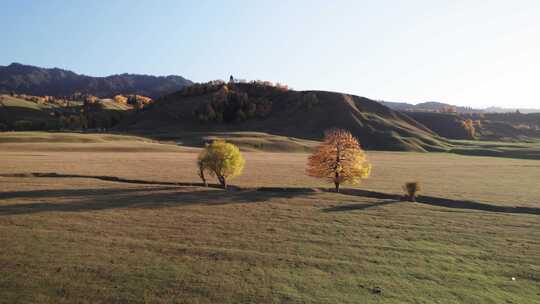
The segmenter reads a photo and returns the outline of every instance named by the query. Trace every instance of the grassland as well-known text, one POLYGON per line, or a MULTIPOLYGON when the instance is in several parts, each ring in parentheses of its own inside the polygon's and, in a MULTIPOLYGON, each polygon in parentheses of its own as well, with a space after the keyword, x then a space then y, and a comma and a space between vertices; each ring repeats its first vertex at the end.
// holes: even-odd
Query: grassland
MULTIPOLYGON (((60 143, 5 139, 5 132, 0 139, 0 303, 411 303, 540 303, 540 161, 534 160, 466 156, 442 153, 410 153, 372 152, 367 154, 374 165, 373 176, 357 189, 348 189, 342 194, 328 193, 317 187, 329 186, 305 176, 304 169, 307 153, 244 152, 247 160, 245 174, 232 182, 246 190, 226 191, 210 188, 178 186, 169 183, 197 181, 193 164, 198 149, 160 144, 136 137, 70 134, 60 143), (421 181, 425 190, 419 203, 400 202, 395 195, 401 193, 401 183, 411 180, 421 181), (158 185, 107 181, 83 176, 113 176, 128 179, 164 182, 158 185), (256 191, 257 187, 288 187, 290 191, 256 191), (35 177, 28 172, 54 172, 58 177, 35 177)), ((25 134, 40 137, 42 133, 25 134)))
POLYGON ((35 102, 29 101, 19 98, 14 97, 7 95, 0 95, 1 106, 6 107, 25 108, 31 110, 40 111, 44 109, 56 108, 54 107, 57 107, 51 104, 39 104, 35 102))
POLYGON ((271 134, 262 132, 189 132, 174 130, 174 131, 139 133, 139 135, 147 138, 151 138, 162 143, 173 143, 184 146, 201 147, 206 143, 216 139, 225 140, 238 146, 245 151, 289 152, 310 152, 319 143, 315 141, 271 134))
POLYGON ((448 151, 457 154, 468 155, 502 157, 526 159, 533 159, 540 160, 540 140, 536 139, 528 139, 527 141, 513 142, 480 141, 466 141, 468 140, 452 141, 455 147, 448 151))

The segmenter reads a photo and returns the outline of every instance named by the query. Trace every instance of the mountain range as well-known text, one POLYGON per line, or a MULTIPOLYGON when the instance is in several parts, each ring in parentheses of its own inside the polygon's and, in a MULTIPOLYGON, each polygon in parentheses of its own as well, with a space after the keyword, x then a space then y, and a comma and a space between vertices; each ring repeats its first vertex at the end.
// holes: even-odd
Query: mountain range
POLYGON ((515 112, 528 113, 540 113, 540 109, 524 108, 512 108, 494 107, 490 107, 483 109, 477 109, 470 107, 458 106, 446 103, 439 102, 433 101, 423 102, 415 104, 404 102, 400 102, 380 101, 380 103, 386 106, 395 110, 401 111, 414 112, 443 112, 446 110, 451 109, 455 110, 455 112, 463 114, 474 113, 511 113, 515 112))
POLYGON ((193 82, 183 77, 174 75, 166 76, 156 76, 133 74, 122 74, 103 77, 94 77, 78 74, 74 72, 57 68, 44 68, 16 63, 13 63, 7 66, 0 66, 0 93, 12 93, 45 96, 54 96, 59 97, 72 95, 76 93, 89 94, 100 97, 110 97, 119 94, 133 94, 142 95, 154 98, 180 90, 186 86, 191 85, 193 82))

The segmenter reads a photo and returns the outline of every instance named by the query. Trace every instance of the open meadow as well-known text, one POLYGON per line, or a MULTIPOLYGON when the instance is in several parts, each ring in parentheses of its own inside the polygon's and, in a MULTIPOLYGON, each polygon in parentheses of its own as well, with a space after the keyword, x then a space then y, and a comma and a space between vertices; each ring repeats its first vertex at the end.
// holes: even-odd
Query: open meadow
POLYGON ((326 191, 331 185, 305 175, 307 153, 243 151, 246 162, 244 174, 230 182, 239 189, 224 190, 187 184, 199 183, 195 163, 199 149, 160 143, 133 136, 31 132, 33 133, 0 133, 0 303, 517 303, 540 303, 540 160, 470 156, 442 153, 384 152, 367 151, 368 159, 373 165, 372 176, 359 186, 347 186, 340 195, 326 191), (401 187, 407 181, 419 181, 424 188, 417 203, 399 201, 401 187))

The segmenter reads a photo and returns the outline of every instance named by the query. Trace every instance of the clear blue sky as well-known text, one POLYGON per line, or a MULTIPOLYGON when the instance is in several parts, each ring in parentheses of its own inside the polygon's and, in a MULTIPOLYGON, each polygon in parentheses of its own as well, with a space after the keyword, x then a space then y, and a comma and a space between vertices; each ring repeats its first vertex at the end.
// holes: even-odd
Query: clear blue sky
POLYGON ((376 99, 415 102, 431 100, 481 107, 492 105, 515 107, 540 107, 540 1, 462 1, 458 0, 332 1, 149 1, 54 1, 0 0, 0 66, 15 62, 48 67, 59 67, 94 76, 101 76, 126 72, 162 75, 179 74, 195 81, 225 79, 231 74, 238 78, 271 80, 285 83, 296 89, 315 89, 347 92, 376 99))

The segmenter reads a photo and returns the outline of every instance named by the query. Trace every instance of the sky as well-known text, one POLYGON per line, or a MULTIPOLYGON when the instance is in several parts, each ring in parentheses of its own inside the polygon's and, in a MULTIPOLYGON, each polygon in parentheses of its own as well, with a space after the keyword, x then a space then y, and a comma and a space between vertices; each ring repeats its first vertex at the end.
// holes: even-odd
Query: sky
POLYGON ((478 108, 494 106, 540 108, 540 1, 513 0, 509 1, 416 0, 286 1, 189 1, 171 0, 141 1, 131 0, 59 1, 0 0, 0 66, 15 62, 45 67, 57 67, 92 76, 103 76, 125 72, 158 75, 180 75, 197 82, 228 78, 231 74, 240 79, 267 80, 284 83, 297 90, 324 90, 344 92, 380 100, 410 102, 438 101, 478 108))

